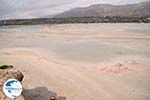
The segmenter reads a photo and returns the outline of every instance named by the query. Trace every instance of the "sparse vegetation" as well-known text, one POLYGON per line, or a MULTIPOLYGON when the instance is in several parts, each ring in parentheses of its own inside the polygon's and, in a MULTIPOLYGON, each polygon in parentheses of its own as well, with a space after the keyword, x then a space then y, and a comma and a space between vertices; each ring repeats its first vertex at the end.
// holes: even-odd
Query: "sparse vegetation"
POLYGON ((0 69, 6 69, 12 67, 11 65, 0 65, 0 69))
POLYGON ((0 21, 0 25, 28 25, 32 24, 30 25, 41 24, 59 24, 74 23, 150 23, 150 22, 149 18, 145 17, 121 17, 117 16, 111 17, 107 16, 105 17, 78 17, 62 18, 49 18, 33 19, 20 19, 6 20, 2 20, 0 21))

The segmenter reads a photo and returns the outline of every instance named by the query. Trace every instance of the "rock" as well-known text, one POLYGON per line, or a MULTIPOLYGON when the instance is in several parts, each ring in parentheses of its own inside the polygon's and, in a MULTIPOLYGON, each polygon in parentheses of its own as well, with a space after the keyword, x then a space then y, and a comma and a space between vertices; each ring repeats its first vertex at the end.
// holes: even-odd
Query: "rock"
MULTIPOLYGON (((7 95, 6 97, 4 93, 0 91, 0 100, 11 100, 13 99, 7 97, 7 95)), ((21 96, 17 97, 18 98, 14 100, 25 100, 24 96, 23 95, 19 95, 21 96)))
POLYGON ((23 76, 22 72, 21 72, 15 68, 11 65, 2 65, 7 67, 3 68, 5 67, 0 67, 0 81, 4 82, 8 80, 9 79, 16 79, 21 82, 22 81, 24 76, 23 76), (2 68, 2 69, 1 70, 1 68, 2 68))
MULTIPOLYGON (((24 76, 23 76, 22 72, 21 72, 15 68, 11 65, 4 65, 0 66, 0 100, 13 100, 9 98, 3 93, 2 89, 3 83, 9 79, 16 79, 21 82, 22 81, 24 76)), ((22 95, 18 97, 16 97, 18 98, 14 100, 25 100, 24 96, 22 95)))

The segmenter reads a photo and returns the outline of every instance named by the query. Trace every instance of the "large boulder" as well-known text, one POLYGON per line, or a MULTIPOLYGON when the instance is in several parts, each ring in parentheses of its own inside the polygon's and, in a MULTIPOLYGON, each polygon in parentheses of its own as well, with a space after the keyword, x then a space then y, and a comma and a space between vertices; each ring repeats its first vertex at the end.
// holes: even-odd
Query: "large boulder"
POLYGON ((23 79, 23 75, 22 72, 21 72, 15 68, 11 65, 4 65, 0 66, 0 81, 3 81, 4 82, 8 80, 9 79, 16 79, 20 81, 20 83, 23 79))
MULTIPOLYGON (((22 72, 21 72, 15 68, 11 65, 4 65, 0 66, 0 100, 13 100, 9 98, 3 93, 2 87, 3 83, 9 79, 16 79, 20 81, 21 82, 22 81, 24 76, 23 76, 22 72)), ((14 100, 25 100, 22 94, 21 96, 20 96, 16 99, 14 100)))

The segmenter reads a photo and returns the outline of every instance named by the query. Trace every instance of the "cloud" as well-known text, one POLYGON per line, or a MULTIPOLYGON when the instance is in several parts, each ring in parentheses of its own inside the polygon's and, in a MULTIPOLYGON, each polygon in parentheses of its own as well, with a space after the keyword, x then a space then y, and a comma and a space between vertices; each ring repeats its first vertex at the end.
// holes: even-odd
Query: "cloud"
POLYGON ((135 3, 144 1, 146 0, 0 0, 0 19, 20 18, 36 18, 50 15, 54 15, 63 12, 63 11, 71 9, 71 8, 80 7, 88 6, 92 4, 103 3, 116 4, 120 4, 135 3))

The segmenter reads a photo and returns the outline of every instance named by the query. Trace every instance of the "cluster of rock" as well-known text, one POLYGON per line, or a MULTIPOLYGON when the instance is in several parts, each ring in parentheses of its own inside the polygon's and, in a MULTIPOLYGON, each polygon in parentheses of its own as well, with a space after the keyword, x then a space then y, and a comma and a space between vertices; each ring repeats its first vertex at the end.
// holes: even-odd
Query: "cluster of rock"
MULTIPOLYGON (((24 76, 23 76, 22 72, 21 72, 15 68, 11 65, 4 65, 0 66, 0 100, 12 100, 9 98, 3 93, 2 88, 3 83, 7 81, 9 79, 16 79, 20 81, 21 83, 22 81, 24 76)), ((25 100, 24 96, 22 95, 20 96, 15 100, 25 100)))

